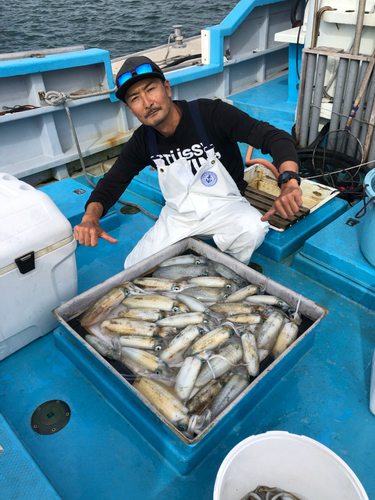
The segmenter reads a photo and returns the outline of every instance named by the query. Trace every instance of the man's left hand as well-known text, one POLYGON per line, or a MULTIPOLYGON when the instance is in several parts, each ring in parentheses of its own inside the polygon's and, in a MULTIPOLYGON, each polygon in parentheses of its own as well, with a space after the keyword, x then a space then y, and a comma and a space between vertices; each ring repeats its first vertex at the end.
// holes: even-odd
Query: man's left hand
POLYGON ((273 205, 269 211, 261 218, 261 221, 268 221, 277 211, 281 217, 285 219, 293 215, 299 211, 299 207, 302 206, 302 191, 298 184, 297 180, 291 179, 290 181, 281 185, 281 192, 280 196, 276 199, 273 205))

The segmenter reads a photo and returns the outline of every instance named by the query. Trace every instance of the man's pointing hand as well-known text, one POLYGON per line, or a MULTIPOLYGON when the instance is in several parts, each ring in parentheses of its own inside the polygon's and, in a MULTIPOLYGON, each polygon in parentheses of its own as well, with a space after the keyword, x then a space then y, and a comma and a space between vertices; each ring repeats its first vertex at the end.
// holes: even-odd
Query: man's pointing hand
POLYGON ((92 246, 96 246, 98 242, 98 238, 104 239, 111 243, 117 243, 118 241, 103 230, 99 225, 100 218, 103 213, 103 206, 97 202, 93 202, 88 205, 86 212, 83 217, 82 222, 74 228, 74 235, 76 240, 81 244, 87 247, 92 246))
POLYGON ((299 207, 302 206, 302 191, 298 184, 297 180, 293 179, 286 183, 281 185, 281 192, 280 196, 276 199, 273 205, 269 211, 261 218, 261 221, 268 221, 277 211, 281 217, 286 219, 290 216, 292 216, 299 211, 299 207))
POLYGON ((101 228, 97 222, 91 221, 82 221, 79 225, 75 226, 74 231, 74 235, 76 240, 81 244, 87 247, 92 246, 92 247, 96 246, 98 242, 98 238, 104 239, 113 244, 118 243, 118 240, 112 237, 101 228))

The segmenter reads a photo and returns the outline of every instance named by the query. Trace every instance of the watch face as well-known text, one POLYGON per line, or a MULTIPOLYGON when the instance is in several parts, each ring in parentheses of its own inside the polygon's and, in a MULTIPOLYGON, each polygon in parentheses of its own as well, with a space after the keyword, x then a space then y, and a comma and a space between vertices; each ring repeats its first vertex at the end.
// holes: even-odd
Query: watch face
POLYGON ((289 172, 282 172, 284 173, 280 174, 279 178, 279 182, 283 183, 284 181, 289 180, 290 176, 289 172))

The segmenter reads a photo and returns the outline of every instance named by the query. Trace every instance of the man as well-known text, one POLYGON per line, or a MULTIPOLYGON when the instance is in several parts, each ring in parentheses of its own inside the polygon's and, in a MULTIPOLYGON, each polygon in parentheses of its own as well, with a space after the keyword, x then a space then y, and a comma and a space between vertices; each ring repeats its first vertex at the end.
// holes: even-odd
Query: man
POLYGON ((199 99, 190 103, 183 101, 172 101, 171 87, 160 68, 144 55, 127 59, 118 73, 116 81, 118 88, 115 96, 123 101, 133 114, 143 124, 134 133, 110 171, 101 179, 88 200, 83 220, 74 230, 76 240, 87 246, 96 246, 99 237, 113 244, 118 242, 99 227, 99 220, 120 197, 135 175, 150 164, 157 168, 160 186, 166 202, 156 223, 143 237, 126 259, 125 268, 129 267, 168 246, 186 237, 196 235, 203 238, 213 238, 218 248, 244 263, 248 263, 253 252, 263 241, 269 225, 267 221, 276 211, 285 218, 297 212, 302 203, 297 157, 293 140, 290 135, 264 122, 257 121, 233 106, 218 100, 199 99), (266 153, 270 153, 279 172, 279 183, 282 193, 268 213, 263 216, 241 195, 247 185, 243 178, 244 166, 237 142, 245 142, 266 153))

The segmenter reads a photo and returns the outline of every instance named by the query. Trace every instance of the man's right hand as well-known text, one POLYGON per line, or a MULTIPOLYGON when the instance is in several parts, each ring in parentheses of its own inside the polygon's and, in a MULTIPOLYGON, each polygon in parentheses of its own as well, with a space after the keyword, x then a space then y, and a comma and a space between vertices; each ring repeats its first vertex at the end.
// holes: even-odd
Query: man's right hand
POLYGON ((92 246, 96 246, 98 242, 98 238, 104 239, 111 243, 118 243, 118 240, 112 237, 101 228, 98 223, 91 221, 86 222, 82 221, 79 225, 75 226, 74 231, 74 235, 76 240, 81 244, 87 247, 92 246))
POLYGON ((103 208, 101 204, 96 202, 93 202, 88 205, 85 215, 84 215, 81 223, 74 228, 74 235, 76 240, 81 244, 87 247, 92 246, 96 246, 98 242, 98 238, 104 239, 113 244, 119 242, 103 230, 99 225, 100 218, 103 212, 103 208))

